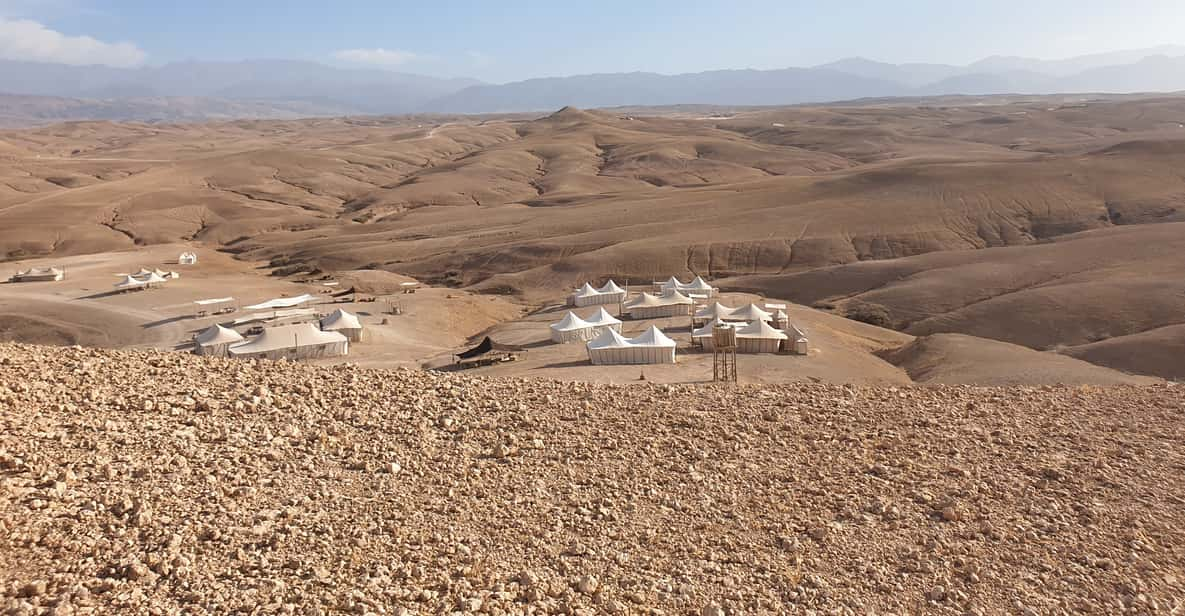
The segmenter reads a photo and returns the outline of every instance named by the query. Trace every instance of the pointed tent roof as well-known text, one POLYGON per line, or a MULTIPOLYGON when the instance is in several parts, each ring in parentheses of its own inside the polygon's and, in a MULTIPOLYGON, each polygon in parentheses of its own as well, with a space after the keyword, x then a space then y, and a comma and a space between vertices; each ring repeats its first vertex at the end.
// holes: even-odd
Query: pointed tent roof
POLYGON ((198 345, 203 346, 231 343, 242 341, 245 339, 237 331, 215 324, 199 333, 194 340, 198 345))
POLYGON ((597 290, 590 285, 590 284, 586 282, 573 294, 576 296, 581 297, 585 297, 594 295, 598 294, 597 290))
POLYGON ((652 326, 635 338, 629 339, 629 343, 637 346, 660 347, 673 347, 677 346, 675 341, 668 337, 656 326, 652 326))
POLYGON ((122 289, 144 286, 145 282, 137 279, 130 275, 126 275, 121 281, 114 284, 115 288, 122 289))
POLYGON ((778 310, 774 316, 778 319, 782 321, 788 321, 789 317, 785 310, 778 310))
POLYGON ((696 276, 692 282, 682 287, 684 290, 695 291, 709 291, 714 288, 709 284, 700 276, 696 276))
POLYGON ((147 276, 153 272, 145 268, 141 267, 139 271, 132 275, 135 276, 147 276))
POLYGON ((167 281, 166 278, 152 271, 148 276, 144 277, 141 281, 145 284, 149 284, 162 283, 167 281))
POLYGON ((667 289, 661 297, 665 304, 670 304, 674 303, 681 304, 692 304, 694 300, 684 295, 677 289, 667 289))
POLYGON ((611 279, 605 284, 605 285, 596 290, 601 294, 617 293, 624 293, 625 291, 620 287, 611 279))
POLYGON ((710 337, 714 328, 718 325, 723 325, 734 326, 731 324, 726 322, 719 318, 715 318, 709 322, 703 327, 693 330, 692 335, 693 338, 698 337, 710 337))
POLYGON ((598 337, 586 344, 587 348, 591 350, 599 349, 620 348, 627 348, 632 346, 631 341, 625 338, 619 333, 612 329, 605 329, 598 337))
POLYGON ((551 324, 550 328, 557 331, 571 331, 591 327, 591 324, 577 316, 572 311, 568 311, 564 318, 559 322, 551 324))
POLYGON ((169 273, 158 268, 154 268, 152 272, 153 273, 157 275, 162 277, 166 277, 169 273))
POLYGON ((629 308, 644 306, 656 306, 661 305, 658 301, 658 297, 646 292, 642 292, 639 296, 629 299, 624 305, 629 308))
POLYGON ((775 339, 783 340, 789 337, 781 331, 774 328, 764 321, 756 320, 737 330, 737 338, 744 338, 775 339))
POLYGON ((596 327, 618 324, 622 324, 622 321, 611 315, 602 307, 597 310, 597 312, 584 321, 589 325, 596 327))
POLYGON ((728 318, 736 311, 736 309, 722 304, 717 301, 695 313, 696 318, 709 318, 718 320, 728 318))
POLYGON ((769 321, 772 317, 772 314, 762 309, 755 304, 750 303, 749 305, 735 309, 729 318, 736 320, 755 321, 769 321))
POLYGON ((321 329, 327 331, 331 331, 345 329, 361 329, 362 325, 357 316, 339 308, 320 321, 321 329))

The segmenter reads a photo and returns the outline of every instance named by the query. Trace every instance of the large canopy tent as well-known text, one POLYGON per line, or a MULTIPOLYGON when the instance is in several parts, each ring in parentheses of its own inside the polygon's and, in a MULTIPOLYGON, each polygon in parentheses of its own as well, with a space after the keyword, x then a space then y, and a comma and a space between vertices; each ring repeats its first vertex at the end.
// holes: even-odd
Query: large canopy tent
POLYGON ((60 281, 64 279, 65 274, 65 270, 57 267, 38 267, 19 271, 10 278, 14 282, 33 282, 60 281))
POLYGON ((782 350, 784 342, 789 338, 785 333, 774 328, 764 321, 756 320, 743 327, 737 328, 737 353, 775 353, 782 350))
POLYGON ((586 322, 593 326, 598 335, 604 328, 610 328, 620 332, 622 321, 611 315, 601 306, 593 315, 585 319, 586 322))
POLYGON ((613 280, 609 280, 606 284, 599 288, 594 288, 587 282, 569 297, 569 304, 576 307, 595 305, 616 304, 625 301, 626 291, 617 285, 613 280))
POLYGON ((126 291, 142 289, 146 287, 147 283, 143 280, 139 280, 130 275, 126 275, 121 281, 114 284, 115 291, 126 291))
POLYGON ((697 343, 706 350, 713 350, 714 346, 713 329, 718 325, 725 325, 736 326, 737 324, 733 323, 729 323, 719 318, 715 318, 697 329, 693 329, 691 336, 693 343, 697 343))
POLYGON ((692 299, 683 295, 677 291, 668 291, 659 297, 648 293, 644 293, 624 303, 624 311, 633 319, 644 319, 683 316, 687 316, 690 312, 694 303, 692 299))
POLYGON ((570 311, 558 322, 549 325, 551 341, 561 344, 584 341, 588 341, 596 336, 593 326, 570 311))
POLYGON ((245 310, 265 310, 283 308, 290 308, 310 301, 315 298, 307 293, 302 295, 293 297, 272 299, 267 301, 245 307, 245 310))
POLYGON ((230 346, 228 350, 231 357, 270 359, 307 359, 342 356, 348 354, 349 342, 341 333, 320 331, 312 322, 264 329, 263 333, 249 341, 230 346))
POLYGON ((234 330, 215 324, 199 333, 195 338, 194 353, 198 355, 220 357, 228 356, 230 346, 244 341, 244 337, 234 330))
POLYGON ((357 316, 341 309, 338 309, 328 315, 320 321, 320 326, 323 331, 335 331, 340 333, 352 342, 357 342, 361 340, 363 327, 357 316))
POLYGON ((661 288, 664 292, 669 291, 677 291, 685 295, 693 293, 707 297, 715 297, 718 293, 718 289, 713 287, 700 276, 696 276, 690 283, 684 283, 674 276, 661 284, 661 288))
POLYGON ((714 303, 696 312, 693 316, 693 325, 698 326, 715 319, 734 322, 772 321, 773 315, 754 304, 736 308, 723 305, 718 302, 714 303))
POLYGON ((676 343, 655 326, 652 326, 636 338, 627 339, 615 330, 606 329, 595 339, 587 343, 586 347, 591 364, 598 365, 646 364, 675 363, 675 355, 676 343))

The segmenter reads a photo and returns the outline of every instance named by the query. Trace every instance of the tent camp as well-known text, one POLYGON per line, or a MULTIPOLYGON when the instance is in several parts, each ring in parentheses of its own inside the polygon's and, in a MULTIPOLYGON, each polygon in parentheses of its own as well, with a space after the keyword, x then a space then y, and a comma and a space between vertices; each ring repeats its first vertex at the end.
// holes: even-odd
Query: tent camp
POLYGON ((228 350, 231 357, 269 359, 307 359, 341 356, 347 355, 349 343, 345 336, 336 332, 323 332, 310 322, 264 329, 263 333, 251 340, 230 346, 228 350))
POLYGON ((568 301, 569 305, 580 307, 594 305, 615 304, 624 301, 627 292, 617 285, 613 280, 609 280, 606 284, 599 288, 593 288, 590 284, 586 283, 570 296, 568 301))
POLYGON ((586 347, 591 364, 598 365, 644 364, 675 363, 675 353, 676 343, 664 334, 656 326, 652 326, 638 337, 627 339, 614 329, 606 329, 595 339, 587 343, 586 347))
POLYGON ((307 294, 303 294, 299 296, 284 298, 278 298, 245 307, 244 310, 264 310, 293 307, 312 300, 314 296, 307 294))
POLYGON ((193 265, 197 263, 198 259, 197 255, 192 252, 184 252, 179 255, 178 262, 181 265, 193 265))
POLYGON ((363 327, 357 316, 341 309, 338 309, 328 315, 320 321, 320 326, 323 331, 335 331, 342 334, 349 340, 353 342, 357 342, 361 340, 363 327))
POLYGON ((234 330, 215 324, 199 333, 195 338, 194 353, 198 355, 221 357, 226 357, 230 346, 244 341, 244 337, 234 330))
POLYGON ((54 281, 60 281, 64 279, 65 273, 64 269, 53 267, 43 267, 39 268, 31 268, 18 272, 9 279, 14 282, 31 282, 54 281))
POLYGON ((121 281, 114 284, 115 289, 120 292, 141 289, 146 287, 147 283, 132 276, 129 275, 124 277, 121 281))
POLYGON ((624 310, 633 319, 643 319, 682 316, 687 316, 690 312, 693 304, 693 300, 676 291, 668 291, 659 297, 645 292, 624 303, 624 310))
POLYGON ((738 353, 775 353, 782 350, 784 341, 788 339, 788 335, 772 327, 764 321, 756 320, 747 325, 739 328, 736 333, 738 353))
POLYGON ((550 337, 553 342, 564 344, 572 342, 587 341, 595 337, 594 329, 591 324, 577 316, 572 311, 568 311, 562 320, 550 325, 550 337))
POLYGON ((707 297, 715 297, 718 293, 718 289, 707 283, 701 276, 697 276, 689 283, 684 283, 673 276, 661 284, 662 291, 677 291, 685 295, 693 293, 707 297))

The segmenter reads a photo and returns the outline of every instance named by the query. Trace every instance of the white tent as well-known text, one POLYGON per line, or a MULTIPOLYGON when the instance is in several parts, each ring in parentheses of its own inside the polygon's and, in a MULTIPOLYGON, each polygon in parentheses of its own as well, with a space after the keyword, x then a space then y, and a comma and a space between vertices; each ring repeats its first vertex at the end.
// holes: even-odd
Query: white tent
POLYGON ((595 313, 585 320, 595 329, 598 335, 602 329, 607 328, 620 332, 622 321, 611 315, 601 306, 595 313))
POLYGON ((347 354, 349 343, 346 337, 340 333, 322 331, 311 323, 265 328, 262 334, 249 341, 229 346, 229 356, 243 358, 280 359, 304 359, 343 356, 347 354))
POLYGON ((11 278, 15 282, 59 281, 64 279, 65 270, 55 267, 39 267, 37 268, 30 268, 19 272, 11 278))
POLYGON ((762 309, 755 304, 750 303, 746 306, 734 309, 728 320, 744 321, 748 322, 755 321, 762 321, 767 322, 773 319, 772 314, 762 309))
POLYGON ((587 282, 570 296, 568 302, 572 306, 578 307, 620 303, 625 299, 626 292, 611 280, 599 289, 594 288, 587 282))
POLYGON ((807 355, 809 350, 809 341, 806 335, 802 330, 795 326, 791 325, 787 331, 790 341, 793 346, 793 353, 800 355, 807 355))
POLYGON ((623 304, 625 311, 634 319, 643 319, 682 316, 688 316, 694 301, 676 291, 667 290, 662 296, 655 296, 645 292, 623 304))
POLYGON ((135 289, 139 289, 145 287, 147 283, 129 275, 124 277, 124 279, 114 285, 115 289, 119 291, 125 291, 135 289))
POLYGON ((550 337, 552 341, 562 344, 573 342, 590 340, 596 336, 593 325, 575 315, 572 311, 568 311, 562 320, 549 326, 551 331, 550 337))
POLYGON ((244 310, 262 310, 293 307, 312 300, 314 296, 307 294, 288 298, 279 298, 270 300, 257 304, 246 306, 244 310))
POLYGON ((726 306, 718 302, 713 303, 695 312, 693 316, 693 325, 698 326, 715 320, 726 321, 731 320, 736 308, 726 306))
POLYGON ((673 290, 685 294, 693 293, 710 297, 716 296, 719 290, 707 283, 701 276, 697 276, 689 283, 684 283, 674 276, 661 284, 661 287, 664 292, 673 290))
POLYGON ((199 333, 195 338, 195 344, 194 353, 198 355, 222 357, 227 357, 230 345, 240 343, 245 339, 234 330, 216 324, 199 333))
POLYGON ((784 341, 789 338, 786 334, 772 327, 764 321, 756 320, 737 330, 737 353, 775 353, 781 350, 784 341))
POLYGON ((142 269, 131 275, 138 278, 146 277, 153 273, 153 271, 142 267, 142 269))
POLYGON ((788 315, 784 310, 778 309, 772 316, 771 323, 775 328, 784 330, 789 328, 790 324, 788 315))
POLYGON ((320 321, 320 326, 323 331, 335 331, 340 333, 353 342, 357 342, 361 340, 363 327, 357 316, 341 309, 337 309, 320 321))
MULTIPOLYGON (((719 318, 715 318, 708 322, 702 327, 693 330, 691 335, 693 342, 697 342, 706 350, 714 350, 713 328, 717 325, 723 325, 738 326, 738 324, 726 322, 719 318)), ((746 324, 739 324, 740 327, 746 324)))
POLYGON ((664 334, 656 327, 652 326, 637 338, 627 339, 615 330, 607 329, 595 339, 587 343, 586 347, 591 363, 595 365, 648 364, 675 363, 675 355, 676 343, 664 334))
POLYGON ((193 265, 197 263, 198 259, 197 255, 192 252, 184 252, 179 255, 178 262, 181 265, 193 265))
POLYGON ((154 272, 151 272, 146 276, 138 280, 145 286, 150 286, 154 284, 159 284, 167 282, 168 279, 154 272))
POLYGON ((221 298, 213 298, 209 299, 195 300, 193 303, 200 306, 206 306, 224 303, 234 302, 234 297, 223 297, 221 298))

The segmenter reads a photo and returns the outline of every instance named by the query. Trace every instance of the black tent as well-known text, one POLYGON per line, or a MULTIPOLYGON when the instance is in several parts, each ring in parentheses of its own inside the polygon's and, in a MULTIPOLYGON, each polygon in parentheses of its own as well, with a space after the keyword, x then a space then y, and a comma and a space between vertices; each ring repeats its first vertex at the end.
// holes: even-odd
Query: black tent
POLYGON ((470 349, 455 355, 460 359, 471 359, 480 357, 489 354, 506 354, 524 352, 527 350, 521 346, 498 343, 494 341, 487 335, 478 345, 470 349))

